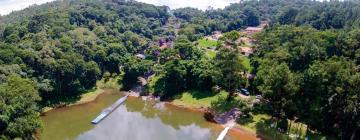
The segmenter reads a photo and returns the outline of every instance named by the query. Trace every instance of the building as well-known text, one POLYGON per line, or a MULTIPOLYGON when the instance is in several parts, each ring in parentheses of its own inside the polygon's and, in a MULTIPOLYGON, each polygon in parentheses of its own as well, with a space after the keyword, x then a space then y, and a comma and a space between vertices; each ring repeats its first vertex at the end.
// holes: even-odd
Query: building
POLYGON ((241 49, 241 53, 246 56, 248 56, 252 54, 253 54, 253 49, 250 47, 240 47, 241 49))
POLYGON ((209 39, 218 41, 216 40, 218 40, 223 36, 222 32, 218 31, 214 31, 212 35, 209 37, 207 38, 209 39))
POLYGON ((245 30, 245 32, 246 34, 251 35, 262 31, 263 28, 259 27, 247 27, 245 30))

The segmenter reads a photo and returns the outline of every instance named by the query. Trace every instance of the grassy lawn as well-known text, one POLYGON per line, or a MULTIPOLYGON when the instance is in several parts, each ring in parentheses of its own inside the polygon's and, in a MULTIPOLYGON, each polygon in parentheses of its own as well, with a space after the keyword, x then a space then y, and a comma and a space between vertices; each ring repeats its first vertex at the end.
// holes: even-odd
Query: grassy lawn
MULTIPOLYGON (((306 125, 302 123, 299 122, 289 121, 289 125, 291 124, 290 130, 288 130, 288 134, 282 133, 281 133, 274 127, 275 123, 271 120, 271 116, 270 116, 266 114, 257 114, 251 113, 251 117, 247 118, 240 119, 236 122, 238 123, 237 127, 239 127, 251 132, 259 134, 264 135, 271 138, 272 139, 286 140, 291 139, 295 139, 294 136, 298 135, 298 136, 302 137, 299 139, 305 139, 306 133, 306 125), (290 134, 294 137, 293 138, 289 137, 290 134)), ((311 140, 315 140, 332 139, 322 135, 311 132, 312 133, 308 135, 311 140)))
POLYGON ((249 58, 244 56, 243 58, 242 56, 242 61, 243 59, 242 63, 249 72, 253 69, 252 68, 250 64, 250 59, 249 58))
POLYGON ((202 39, 200 39, 196 42, 198 42, 198 46, 201 47, 216 47, 217 45, 217 41, 213 40, 208 40, 204 38, 202 39))
POLYGON ((96 86, 94 89, 89 91, 85 93, 80 96, 80 100, 70 105, 81 104, 86 103, 92 101, 96 99, 98 95, 104 91, 103 89, 120 89, 121 85, 119 85, 118 81, 120 78, 120 76, 115 76, 112 78, 104 79, 104 78, 99 81, 97 81, 96 86))
POLYGON ((175 103, 173 104, 178 105, 191 108, 199 108, 204 107, 202 108, 210 107, 211 103, 211 102, 216 101, 220 98, 226 98, 228 93, 223 91, 218 94, 212 93, 208 91, 186 91, 188 92, 184 92, 177 97, 172 103, 175 103))
POLYGON ((206 55, 210 57, 211 58, 215 58, 216 56, 216 52, 211 50, 207 50, 206 53, 206 55))
POLYGON ((106 78, 104 78, 99 81, 97 81, 96 86, 97 87, 103 89, 110 89, 108 88, 115 89, 119 89, 121 88, 121 84, 118 82, 122 77, 121 73, 120 75, 114 76, 113 76, 110 78, 104 79, 106 78))

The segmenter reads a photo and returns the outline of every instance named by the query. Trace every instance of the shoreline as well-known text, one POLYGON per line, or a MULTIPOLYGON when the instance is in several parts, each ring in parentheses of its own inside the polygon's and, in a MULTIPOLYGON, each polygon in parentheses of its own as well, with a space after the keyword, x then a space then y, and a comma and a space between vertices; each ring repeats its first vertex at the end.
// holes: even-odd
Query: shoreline
POLYGON ((120 78, 119 75, 112 78, 106 79, 108 80, 102 79, 98 81, 97 82, 94 91, 87 92, 80 95, 80 100, 77 101, 73 103, 67 104, 63 106, 51 107, 43 107, 41 113, 40 111, 40 116, 41 116, 54 109, 66 107, 69 107, 84 104, 95 101, 98 97, 98 96, 103 94, 108 90, 119 90, 121 86, 116 83, 116 81, 120 78))
MULTIPOLYGON (((74 103, 59 107, 47 107, 42 113, 41 111, 41 116, 45 115, 49 112, 56 109, 81 105, 93 102, 100 96, 105 94, 109 92, 106 91, 114 90, 118 90, 119 89, 109 88, 101 89, 103 88, 99 88, 92 92, 86 93, 85 93, 80 100, 74 103)), ((245 133, 251 135, 252 135, 258 139, 267 139, 266 136, 261 135, 263 134, 258 134, 254 131, 256 130, 251 130, 250 128, 242 127, 241 125, 237 124, 232 128, 230 130, 231 132, 236 133, 245 133)), ((194 111, 204 113, 206 108, 201 106, 197 107, 193 106, 188 106, 181 104, 176 103, 171 101, 161 101, 164 103, 168 105, 173 106, 179 108, 185 109, 190 111, 194 111)), ((223 128, 225 128, 225 126, 217 123, 215 123, 211 122, 223 128)), ((119 91, 123 94, 125 94, 125 91, 119 91)), ((136 97, 130 96, 133 98, 141 98, 141 95, 140 97, 136 97)))
MULTIPOLYGON (((236 123, 234 127, 233 127, 228 131, 231 131, 237 133, 246 133, 250 135, 252 135, 257 138, 255 139, 266 140, 270 140, 272 139, 263 134, 260 133, 258 134, 255 129, 254 131, 253 129, 242 126, 241 125, 236 123)), ((174 102, 168 101, 164 101, 166 104, 177 107, 185 109, 192 111, 196 111, 198 112, 205 113, 205 111, 206 107, 202 107, 188 106, 183 104, 179 104, 174 102)), ((213 123, 222 127, 225 128, 225 126, 224 125, 212 122, 213 123)))
POLYGON ((100 95, 105 94, 107 90, 112 90, 111 88, 107 89, 98 88, 94 91, 82 94, 80 100, 74 103, 68 104, 63 106, 53 107, 44 107, 42 112, 40 112, 41 116, 47 113, 48 112, 52 111, 52 110, 61 108, 74 106, 79 105, 80 105, 92 102, 96 100, 100 95))

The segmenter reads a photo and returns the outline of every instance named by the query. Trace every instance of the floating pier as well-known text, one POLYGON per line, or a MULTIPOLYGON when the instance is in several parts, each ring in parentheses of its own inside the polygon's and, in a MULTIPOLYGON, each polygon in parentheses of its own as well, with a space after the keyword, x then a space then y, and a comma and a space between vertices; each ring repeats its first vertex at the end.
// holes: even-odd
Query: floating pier
POLYGON ((100 115, 95 118, 95 119, 90 122, 93 124, 97 124, 99 123, 109 115, 118 107, 126 101, 129 95, 127 95, 123 97, 116 101, 114 104, 107 108, 102 111, 100 115))

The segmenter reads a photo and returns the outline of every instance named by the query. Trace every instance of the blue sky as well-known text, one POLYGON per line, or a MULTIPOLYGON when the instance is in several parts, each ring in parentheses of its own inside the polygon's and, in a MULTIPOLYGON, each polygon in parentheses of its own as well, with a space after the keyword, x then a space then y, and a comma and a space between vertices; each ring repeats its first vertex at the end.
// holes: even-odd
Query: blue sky
MULTIPOLYGON (((198 8, 204 10, 206 9, 210 6, 214 8, 223 8, 231 3, 235 3, 241 0, 136 0, 138 1, 152 4, 157 5, 166 5, 173 9, 178 8, 187 7, 191 7, 198 8)), ((5 15, 11 12, 12 11, 20 10, 34 4, 42 4, 51 1, 55 1, 53 0, 0 0, 0 13, 1 15, 5 15)))

